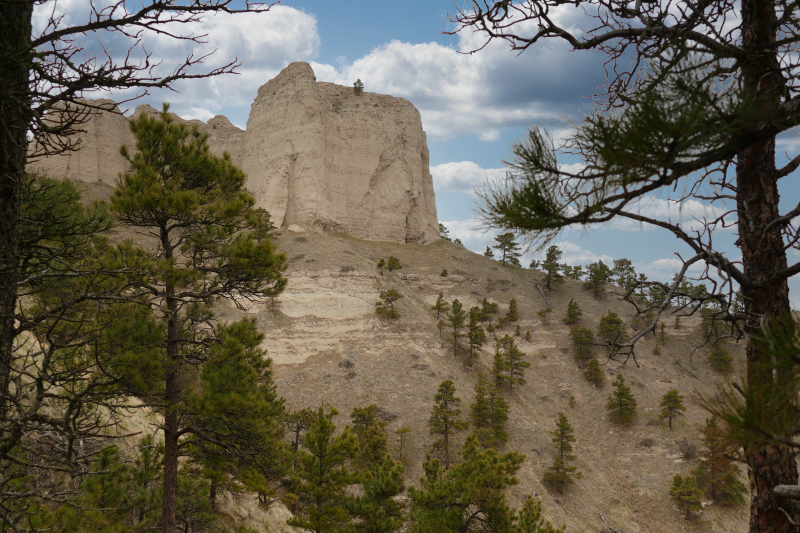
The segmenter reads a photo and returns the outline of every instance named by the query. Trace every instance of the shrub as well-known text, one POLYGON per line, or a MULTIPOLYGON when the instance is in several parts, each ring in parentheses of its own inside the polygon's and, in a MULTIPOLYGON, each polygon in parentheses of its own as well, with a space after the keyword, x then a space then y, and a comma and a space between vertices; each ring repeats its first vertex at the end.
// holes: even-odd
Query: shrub
POLYGON ((697 457, 698 452, 696 444, 685 439, 679 444, 679 450, 683 458, 687 460, 691 460, 697 457))
POLYGON ((387 270, 391 271, 395 270, 399 270, 403 268, 403 267, 398 258, 392 256, 391 255, 386 265, 387 270))

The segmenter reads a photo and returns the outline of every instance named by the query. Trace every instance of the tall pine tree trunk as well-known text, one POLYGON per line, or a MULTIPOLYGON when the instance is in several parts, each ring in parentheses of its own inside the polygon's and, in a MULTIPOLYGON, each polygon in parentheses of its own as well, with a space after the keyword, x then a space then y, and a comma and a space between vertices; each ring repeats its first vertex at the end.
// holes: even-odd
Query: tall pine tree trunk
MULTIPOLYGON (((778 319, 790 310, 787 280, 775 280, 775 274, 788 265, 779 227, 764 233, 765 227, 779 216, 779 197, 775 159, 775 138, 754 145, 738 154, 736 170, 738 225, 744 272, 751 281, 750 287, 743 288, 746 309, 750 316, 778 319)), ((763 114, 765 123, 779 103, 784 86, 774 49, 777 26, 774 2, 766 0, 742 0, 742 42, 748 61, 743 67, 742 98, 753 98, 763 114)), ((751 497, 750 533, 786 533, 798 531, 780 509, 784 509, 797 521, 800 517, 795 503, 787 500, 778 501, 771 490, 778 484, 798 484, 798 471, 795 461, 791 459, 769 464, 762 463, 785 456, 787 450, 777 446, 761 446, 749 456, 751 497)), ((748 383, 766 383, 777 380, 774 386, 780 386, 781 376, 775 376, 762 366, 768 355, 750 345, 747 349, 748 383)), ((751 319, 746 326, 747 333, 755 333, 761 324, 751 319)))
MULTIPOLYGON (((179 432, 179 419, 180 379, 178 355, 178 347, 180 335, 178 324, 178 303, 174 296, 175 288, 168 283, 166 290, 167 320, 167 356, 169 367, 165 382, 165 406, 164 427, 165 439, 162 514, 162 533, 175 533, 177 529, 176 521, 177 501, 177 484, 179 432)), ((162 237, 165 253, 168 258, 172 257, 172 248, 167 238, 162 237)))
POLYGON ((19 249, 19 230, 22 190, 28 142, 27 135, 30 113, 29 73, 32 65, 30 50, 33 1, 0 1, 0 421, 7 416, 14 334, 14 314, 17 302, 17 268, 19 249))

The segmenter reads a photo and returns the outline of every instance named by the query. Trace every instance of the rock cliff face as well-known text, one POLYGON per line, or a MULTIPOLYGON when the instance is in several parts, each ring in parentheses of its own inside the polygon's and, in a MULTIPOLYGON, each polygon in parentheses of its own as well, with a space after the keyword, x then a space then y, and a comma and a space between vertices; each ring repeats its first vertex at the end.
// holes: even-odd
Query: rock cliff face
MULTIPOLYGON (((421 244, 433 242, 439 238, 434 192, 429 167, 429 155, 419 113, 413 105, 404 99, 370 93, 355 95, 352 88, 317 81, 308 63, 291 63, 275 78, 260 88, 252 107, 245 132, 235 127, 224 116, 216 116, 206 124, 198 120, 184 121, 210 134, 209 144, 212 152, 221 155, 226 150, 248 176, 247 187, 256 198, 257 205, 270 211, 274 223, 280 227, 299 226, 315 232, 343 232, 362 239, 421 244)), ((32 167, 44 170, 52 177, 115 184, 118 175, 127 169, 127 163, 119 154, 119 145, 135 146, 125 118, 111 101, 103 101, 116 111, 95 115, 84 127, 81 150, 33 162, 32 167)), ((157 113, 153 107, 137 106, 135 113, 157 113)))
POLYGON ((342 231, 363 239, 413 243, 427 243, 439 238, 433 187, 429 169, 429 156, 419 113, 414 106, 404 99, 370 93, 355 96, 352 88, 317 82, 311 67, 306 63, 291 63, 275 78, 260 88, 248 119, 243 169, 248 176, 248 187, 256 196, 258 205, 267 209, 282 227, 294 224, 324 231, 342 231))

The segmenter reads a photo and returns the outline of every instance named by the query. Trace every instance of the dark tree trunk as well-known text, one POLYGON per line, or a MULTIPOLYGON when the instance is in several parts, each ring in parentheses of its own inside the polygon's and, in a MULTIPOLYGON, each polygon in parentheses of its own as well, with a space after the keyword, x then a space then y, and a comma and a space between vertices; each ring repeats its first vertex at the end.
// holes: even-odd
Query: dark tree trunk
MULTIPOLYGON (((212 510, 217 511, 217 489, 218 483, 216 479, 212 479, 210 486, 209 497, 210 503, 212 510)), ((259 493, 259 502, 261 497, 259 493)))
MULTIPOLYGON (((165 437, 162 518, 162 533, 174 533, 177 529, 176 519, 177 505, 177 476, 179 455, 178 451, 179 439, 179 411, 178 406, 180 395, 178 352, 179 335, 178 322, 178 304, 174 296, 174 288, 168 285, 166 290, 167 318, 167 358, 170 366, 165 382, 165 408, 164 427, 165 437)), ((167 255, 171 256, 171 248, 168 243, 165 247, 167 255)))
POLYGON ((28 142, 27 135, 31 112, 30 96, 28 83, 32 60, 30 50, 33 1, 2 1, 0 5, 0 85, 0 421, 7 414, 15 323, 14 317, 17 301, 17 268, 19 249, 19 230, 22 190, 28 142))
MULTIPOLYGON (((736 171, 739 242, 742 253, 744 271, 752 285, 742 289, 748 316, 779 320, 782 314, 790 311, 787 280, 776 278, 775 273, 788 266, 779 227, 764 234, 764 228, 779 216, 779 197, 775 159, 775 138, 755 144, 738 154, 736 171)), ((763 0, 742 0, 742 43, 747 52, 748 62, 743 65, 743 97, 753 99, 762 111, 766 123, 780 100, 784 87, 774 49, 777 26, 774 2, 763 0)), ((771 490, 779 484, 798 484, 798 471, 795 461, 787 459, 771 464, 763 463, 785 457, 787 450, 777 446, 761 446, 749 456, 751 498, 750 533, 786 533, 798 531, 781 509, 782 507, 797 522, 800 518, 796 504, 788 500, 778 501, 771 490)), ((753 384, 783 379, 763 368, 763 363, 768 356, 751 346, 747 348, 748 381, 753 384)), ((746 325, 747 333, 755 333, 759 326, 758 320, 751 318, 746 325)))

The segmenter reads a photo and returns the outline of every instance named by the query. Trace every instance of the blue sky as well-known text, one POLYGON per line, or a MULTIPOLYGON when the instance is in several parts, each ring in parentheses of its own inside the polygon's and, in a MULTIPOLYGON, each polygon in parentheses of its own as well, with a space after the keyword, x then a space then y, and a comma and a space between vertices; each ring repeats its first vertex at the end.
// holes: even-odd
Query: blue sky
MULTIPOLYGON (((209 68, 237 59, 243 61, 240 74, 178 83, 177 92, 159 91, 136 102, 160 107, 161 101, 169 101, 180 116, 205 120, 220 113, 245 128, 250 105, 259 88, 291 61, 308 61, 319 79, 350 86, 359 77, 369 91, 405 97, 419 109, 428 138, 439 218, 469 249, 481 252, 493 240, 476 219, 474 190, 487 178, 502 173, 502 160, 509 158, 511 143, 521 138, 529 125, 544 125, 557 138, 567 134, 568 118, 580 119, 580 112, 592 109, 592 101, 585 97, 604 81, 603 55, 572 52, 565 46, 551 41, 517 56, 505 43, 493 43, 475 55, 462 54, 483 44, 482 37, 466 33, 455 36, 442 35, 452 27, 446 20, 446 13, 454 8, 450 0, 365 1, 289 0, 265 14, 209 17, 194 31, 208 34, 208 44, 200 46, 152 35, 145 36, 145 45, 167 68, 181 61, 189 53, 217 51, 202 65, 209 68)), ((681 266, 675 252, 689 254, 689 250, 664 230, 647 230, 626 223, 562 234, 560 241, 566 263, 575 264, 626 257, 652 279, 668 279, 681 266)), ((679 206, 655 199, 648 209, 660 217, 687 220, 717 211, 699 203, 679 206)), ((783 179, 782 211, 788 210, 800 201, 797 174, 783 179)), ((89 0, 61 0, 58 8, 75 21, 84 19, 89 0)), ((732 230, 715 237, 715 245, 732 257, 737 257, 732 230)), ((779 150, 792 154, 800 150, 800 143, 791 134, 779 142, 779 150)), ((800 309, 800 282, 791 280, 793 305, 800 309)), ((126 50, 125 43, 104 36, 119 50, 126 50)), ((790 262, 800 261, 800 253, 790 251, 790 262)), ((33 21, 41 24, 41 8, 33 21)), ((116 100, 131 93, 115 93, 116 100)), ((566 158, 564 164, 580 163, 566 158)))

